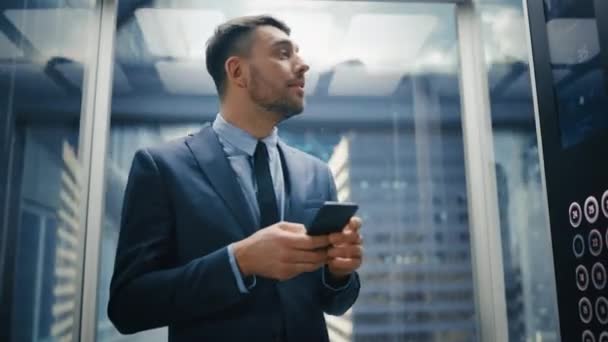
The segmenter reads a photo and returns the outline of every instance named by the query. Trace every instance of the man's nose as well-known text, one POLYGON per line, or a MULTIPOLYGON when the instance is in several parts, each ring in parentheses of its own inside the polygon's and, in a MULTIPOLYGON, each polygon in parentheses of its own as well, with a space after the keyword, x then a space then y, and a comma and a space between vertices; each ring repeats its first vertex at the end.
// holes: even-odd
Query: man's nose
POLYGON ((296 73, 298 74, 302 74, 302 75, 307 72, 310 68, 310 67, 299 55, 297 58, 296 73))

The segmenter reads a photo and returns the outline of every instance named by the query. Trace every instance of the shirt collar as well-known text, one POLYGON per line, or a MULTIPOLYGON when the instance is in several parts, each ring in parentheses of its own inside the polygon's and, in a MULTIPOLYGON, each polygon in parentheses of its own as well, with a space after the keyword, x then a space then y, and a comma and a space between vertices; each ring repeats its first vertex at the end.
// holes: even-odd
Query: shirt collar
MULTIPOLYGON (((219 136, 237 149, 245 153, 250 156, 253 156, 258 142, 258 140, 245 131, 238 127, 233 125, 225 120, 221 113, 218 113, 213 123, 213 128, 219 136)), ((276 148, 278 141, 278 128, 274 127, 270 135, 261 140, 266 144, 268 148, 276 148)))

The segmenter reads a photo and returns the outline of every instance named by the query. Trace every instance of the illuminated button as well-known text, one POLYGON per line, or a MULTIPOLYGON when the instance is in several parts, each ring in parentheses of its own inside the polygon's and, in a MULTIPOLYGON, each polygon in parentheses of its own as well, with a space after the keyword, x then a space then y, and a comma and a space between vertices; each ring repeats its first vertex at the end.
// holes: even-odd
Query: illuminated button
POLYGON ((599 262, 596 262, 592 268, 591 273, 591 277, 594 285, 596 289, 601 290, 603 290, 606 285, 607 279, 607 275, 605 267, 599 262))
POLYGON ((608 190, 606 190, 603 194, 601 200, 601 206, 603 214, 607 219, 608 217, 608 190))
POLYGON ((579 234, 577 234, 574 239, 573 242, 572 248, 573 248, 574 255, 578 258, 582 257, 584 253, 585 247, 584 241, 583 237, 579 234))
POLYGON ((607 331, 603 331, 605 332, 602 332, 599 338, 599 342, 608 342, 608 333, 607 331))
POLYGON ((576 202, 574 202, 570 205, 569 210, 569 218, 571 226, 575 228, 579 227, 581 223, 582 219, 582 214, 580 205, 576 202))
POLYGON ((576 269, 576 283, 579 290, 584 291, 587 289, 589 282, 589 275, 587 270, 583 265, 579 265, 576 269))
POLYGON ((590 323, 592 319, 593 315, 593 310, 592 305, 588 298, 584 297, 579 301, 578 307, 579 305, 579 316, 582 322, 586 323, 590 323))
POLYGON ((599 214, 599 210, 597 200, 592 196, 591 196, 586 199, 584 206, 585 210, 585 216, 586 220, 590 223, 594 223, 597 221, 599 214))
POLYGON ((598 230, 595 229, 590 232, 588 240, 589 248, 590 253, 594 256, 599 256, 603 248, 602 236, 598 230))
POLYGON ((582 338, 582 342, 595 342, 595 338, 593 334, 589 330, 585 330, 583 333, 582 338))
POLYGON ((604 297, 599 297, 596 302, 595 305, 595 311, 598 321, 602 324, 607 324, 608 322, 608 300, 604 297))

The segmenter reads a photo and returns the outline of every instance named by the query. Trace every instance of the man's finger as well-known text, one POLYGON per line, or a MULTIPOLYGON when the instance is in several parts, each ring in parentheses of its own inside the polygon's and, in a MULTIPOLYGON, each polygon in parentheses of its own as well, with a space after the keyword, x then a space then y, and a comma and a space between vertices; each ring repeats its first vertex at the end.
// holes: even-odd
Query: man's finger
POLYGON ((289 247, 296 249, 303 250, 313 250, 328 247, 330 244, 329 239, 327 235, 311 236, 304 234, 300 234, 296 235, 289 236, 288 243, 289 247))
POLYGON ((337 233, 333 233, 329 235, 329 240, 333 245, 348 244, 362 244, 362 237, 357 231, 353 231, 345 229, 344 231, 337 233))
POLYGON ((278 227, 283 230, 286 231, 294 233, 305 233, 306 229, 304 225, 296 223, 286 222, 280 222, 276 224, 278 225, 278 227))
POLYGON ((353 258, 335 258, 328 261, 328 266, 333 270, 344 272, 352 272, 359 268, 361 264, 361 259, 353 258))
POLYGON ((286 261, 292 263, 312 263, 316 264, 325 262, 327 259, 327 251, 323 250, 314 251, 300 250, 290 250, 287 254, 285 258, 286 261))
POLYGON ((351 244, 361 244, 362 240, 362 239, 361 235, 357 232, 350 231, 343 234, 344 238, 344 243, 351 244))
POLYGON ((288 246, 292 248, 304 250, 312 250, 326 247, 330 245, 329 240, 327 235, 311 236, 306 234, 307 231, 304 225, 290 222, 281 222, 276 225, 281 229, 287 233, 283 236, 288 246))
POLYGON ((327 251, 327 256, 331 258, 362 258, 363 254, 363 250, 362 246, 358 245, 345 245, 337 247, 332 247, 327 251))
POLYGON ((346 238, 342 235, 352 233, 358 234, 359 231, 362 224, 362 219, 356 216, 353 216, 344 228, 339 232, 330 234, 330 242, 335 245, 341 243, 345 243, 349 242, 354 243, 361 238, 357 237, 346 238))
POLYGON ((358 232, 360 229, 362 225, 362 221, 360 217, 354 216, 350 219, 350 220, 345 229, 350 229, 351 231, 358 232))

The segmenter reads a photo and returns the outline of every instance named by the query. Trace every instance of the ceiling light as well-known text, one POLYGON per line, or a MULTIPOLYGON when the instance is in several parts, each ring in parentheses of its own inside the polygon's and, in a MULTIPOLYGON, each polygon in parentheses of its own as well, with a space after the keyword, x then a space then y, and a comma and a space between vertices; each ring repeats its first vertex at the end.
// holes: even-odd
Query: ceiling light
POLYGON ((360 64, 341 64, 335 68, 334 74, 329 87, 328 93, 332 96, 389 96, 394 92, 403 74, 396 69, 369 69, 360 64))
POLYGON ((174 94, 191 95, 216 95, 217 93, 213 80, 206 70, 204 64, 197 62, 172 62, 162 61, 155 64, 157 70, 164 86, 167 91, 174 94))
POLYGON ((10 22, 14 25, 43 57, 63 57, 84 63, 88 61, 90 48, 97 44, 97 40, 91 40, 91 35, 98 20, 94 10, 78 9, 29 9, 25 10, 6 10, 4 14, 10 22))
POLYGON ((135 15, 137 21, 143 33, 144 39, 150 52, 156 56, 193 59, 200 59, 204 58, 205 46, 206 41, 211 37, 216 27, 225 21, 223 13, 219 11, 207 10, 185 9, 168 9, 143 8, 136 10, 135 15))
POLYGON ((411 64, 419 54, 422 47, 427 41, 428 37, 434 30, 438 21, 437 17, 428 15, 397 15, 375 14, 361 14, 352 17, 347 33, 343 40, 343 44, 340 53, 340 60, 358 60, 370 67, 405 67, 411 64))

